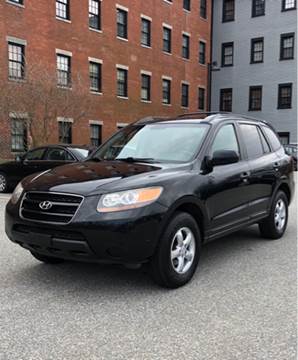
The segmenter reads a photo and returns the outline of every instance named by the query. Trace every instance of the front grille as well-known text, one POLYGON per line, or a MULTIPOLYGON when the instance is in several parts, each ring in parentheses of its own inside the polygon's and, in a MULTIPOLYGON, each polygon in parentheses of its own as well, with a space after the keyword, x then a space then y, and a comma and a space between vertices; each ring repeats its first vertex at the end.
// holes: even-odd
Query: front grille
POLYGON ((21 205, 20 209, 20 213, 21 217, 27 220, 41 222, 46 223, 67 224, 72 220, 83 200, 83 197, 76 195, 71 195, 59 193, 43 192, 27 192, 24 196, 21 205), (45 206, 42 210, 41 205, 45 203, 49 206, 45 206))

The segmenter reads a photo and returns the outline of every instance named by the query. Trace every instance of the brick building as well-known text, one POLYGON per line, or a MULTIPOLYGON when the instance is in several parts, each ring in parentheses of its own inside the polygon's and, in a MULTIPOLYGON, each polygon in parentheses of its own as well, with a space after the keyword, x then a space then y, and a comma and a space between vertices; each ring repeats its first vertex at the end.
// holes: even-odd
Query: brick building
MULTIPOLYGON (((211 18, 211 0, 149 0, 144 2, 137 0, 57 0, 46 1, 24 0, 0 0, 0 81, 2 86, 12 81, 19 81, 21 87, 26 81, 26 66, 39 62, 46 69, 57 75, 57 86, 71 87, 71 76, 79 73, 85 84, 92 103, 90 116, 72 124, 72 120, 68 114, 58 114, 56 128, 52 133, 51 142, 59 142, 59 129, 66 126, 68 130, 67 136, 60 136, 60 140, 81 144, 98 143, 110 136, 119 128, 139 118, 151 115, 176 115, 186 111, 196 111, 207 107, 208 67, 210 52, 211 18)), ((0 117, 0 158, 9 158, 27 145, 20 135, 26 134, 26 129, 9 114, 0 117)))

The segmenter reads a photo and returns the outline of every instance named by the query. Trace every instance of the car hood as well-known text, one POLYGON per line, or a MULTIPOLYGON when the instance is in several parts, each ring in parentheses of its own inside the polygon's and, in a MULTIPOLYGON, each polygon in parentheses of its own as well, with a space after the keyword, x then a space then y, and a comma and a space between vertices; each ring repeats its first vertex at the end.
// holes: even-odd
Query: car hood
POLYGON ((105 161, 97 163, 92 161, 87 161, 58 167, 39 174, 32 175, 23 180, 23 185, 26 191, 41 191, 64 192, 85 195, 91 195, 102 191, 103 185, 115 184, 125 186, 124 182, 128 179, 133 177, 137 179, 136 186, 140 182, 140 178, 144 178, 144 174, 149 175, 158 172, 164 168, 164 166, 136 163, 130 163, 115 161, 105 161))

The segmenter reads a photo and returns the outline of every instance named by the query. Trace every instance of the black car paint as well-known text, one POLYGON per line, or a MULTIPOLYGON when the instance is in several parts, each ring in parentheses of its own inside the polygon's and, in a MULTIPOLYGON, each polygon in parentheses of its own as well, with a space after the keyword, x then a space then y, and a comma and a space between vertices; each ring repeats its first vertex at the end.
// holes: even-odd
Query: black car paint
MULTIPOLYGON (((32 174, 45 171, 61 165, 67 164, 84 160, 84 158, 80 156, 76 153, 72 151, 72 145, 49 145, 47 146, 43 146, 32 149, 28 152, 19 157, 15 161, 11 161, 0 164, 0 171, 7 177, 7 181, 9 185, 9 189, 13 189, 23 178, 32 174), (62 149, 66 151, 74 160, 66 160, 62 161, 48 160, 45 159, 48 151, 55 148, 62 149), (41 160, 26 160, 26 155, 30 152, 37 150, 38 149, 45 149, 43 156, 41 160)), ((77 146, 78 148, 87 149, 89 148, 77 146)))
MULTIPOLYGON (((238 125, 239 118, 223 115, 210 120, 212 127, 207 136, 196 159, 186 164, 133 164, 120 161, 98 162, 89 161, 53 169, 35 180, 32 175, 23 181, 24 191, 38 191, 79 194, 85 197, 82 205, 70 224, 66 225, 41 224, 21 219, 19 212, 20 200, 16 206, 9 202, 6 209, 6 231, 10 239, 28 249, 48 255, 83 261, 94 261, 120 263, 138 263, 145 262, 153 255, 160 237, 172 215, 178 210, 189 211, 199 223, 204 242, 217 238, 259 221, 267 216, 274 194, 281 188, 285 190, 290 202, 294 187, 291 158, 285 154, 282 147, 276 152, 272 152, 252 161, 248 161, 242 139, 243 135, 238 125), (157 202, 142 208, 112 213, 97 213, 96 208, 101 194, 151 186, 162 186, 164 190, 157 202), (215 167, 209 172, 204 164, 206 155, 210 155, 210 145, 219 127, 229 123, 233 124, 237 131, 241 153, 240 162, 215 167)), ((240 118, 240 121, 261 125, 252 120, 240 118)))

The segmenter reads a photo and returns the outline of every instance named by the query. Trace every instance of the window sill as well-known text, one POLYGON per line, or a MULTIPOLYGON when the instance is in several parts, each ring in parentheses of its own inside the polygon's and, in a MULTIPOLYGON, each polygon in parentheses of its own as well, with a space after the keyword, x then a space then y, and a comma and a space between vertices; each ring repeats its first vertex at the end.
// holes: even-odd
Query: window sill
POLYGON ((206 62, 205 64, 199 62, 199 65, 206 68, 207 66, 206 62))
POLYGON ((141 99, 141 102, 146 104, 150 104, 153 102, 150 100, 145 100, 141 99))
POLYGON ((128 42, 128 39, 126 38, 122 38, 124 37, 117 36, 116 38, 119 40, 126 42, 128 42))
POLYGON ((172 1, 165 0, 163 1, 169 5, 172 5, 173 4, 172 1))
POLYGON ((296 7, 294 7, 292 8, 286 9, 282 9, 281 12, 286 12, 296 10, 296 7))
POLYGON ((189 110, 189 106, 182 106, 180 107, 184 110, 189 110))
POLYGON ((124 96, 117 96, 118 99, 125 100, 129 100, 129 98, 124 96))
POLYGON ((171 107, 172 105, 173 104, 162 103, 163 106, 171 107))
POLYGON ((292 58, 280 58, 279 61, 283 61, 294 60, 294 57, 290 57, 292 58))
POLYGON ((12 5, 13 5, 20 8, 24 8, 26 7, 22 4, 19 4, 12 1, 6 0, 6 3, 12 5))
POLYGON ((72 90, 72 87, 71 86, 67 86, 59 85, 58 83, 57 88, 64 90, 72 90))
POLYGON ((184 13, 189 14, 191 13, 191 10, 190 10, 183 8, 184 13))
POLYGON ((189 63, 190 59, 190 58, 180 57, 183 59, 181 60, 188 61, 189 63))
POLYGON ((94 32, 102 34, 104 32, 102 30, 89 27, 89 30, 94 32))
POLYGON ((170 56, 172 56, 172 53, 168 52, 167 52, 163 50, 163 52, 162 50, 163 54, 170 56))
POLYGON ((103 94, 103 93, 98 91, 92 90, 90 90, 90 94, 95 95, 102 96, 103 94))
POLYGON ((67 23, 71 24, 71 20, 60 18, 56 16, 56 20, 57 20, 67 23))
POLYGON ((146 46, 148 45, 141 44, 141 47, 148 49, 152 49, 152 47, 150 46, 146 46))
POLYGON ((264 61, 251 61, 250 63, 251 65, 264 63, 264 61))
POLYGON ((12 78, 8 78, 9 81, 11 82, 18 83, 22 83, 20 84, 25 83, 26 83, 26 79, 22 78, 24 79, 19 78, 21 79, 12 78))
POLYGON ((291 107, 277 107, 277 110, 290 110, 293 108, 291 107))

